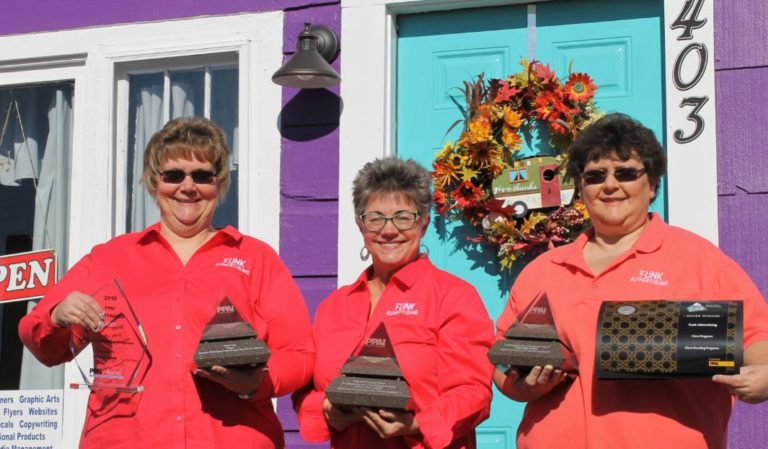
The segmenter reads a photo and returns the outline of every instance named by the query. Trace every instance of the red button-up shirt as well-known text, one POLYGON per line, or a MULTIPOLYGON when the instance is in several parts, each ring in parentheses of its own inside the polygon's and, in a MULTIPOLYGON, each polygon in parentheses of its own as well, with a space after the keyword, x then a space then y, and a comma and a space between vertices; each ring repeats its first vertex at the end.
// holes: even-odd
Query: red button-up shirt
POLYGON ((313 386, 293 396, 298 409, 301 435, 311 442, 331 439, 331 446, 338 449, 363 448, 391 449, 414 448, 475 448, 474 428, 488 416, 491 397, 490 385, 493 368, 486 355, 493 338, 493 326, 477 292, 470 284, 444 271, 435 268, 425 256, 398 271, 391 279, 369 319, 370 296, 367 284, 368 272, 363 273, 356 282, 332 293, 320 306, 315 316, 314 330, 317 358, 313 386), (339 375, 342 366, 364 338, 372 333, 384 322, 399 364, 411 391, 415 414, 420 426, 420 435, 382 439, 364 423, 355 424, 342 431, 330 430, 322 414, 325 388, 339 375))
POLYGON ((19 331, 23 342, 42 362, 50 366, 71 360, 73 356, 69 349, 70 329, 53 325, 50 315, 53 308, 74 290, 92 294, 115 279, 120 283, 145 332, 151 360, 141 381, 145 391, 135 394, 100 391, 91 393, 80 448, 172 448, 201 449, 242 447, 255 448, 283 448, 283 435, 270 398, 292 392, 310 381, 314 359, 314 352, 307 310, 301 294, 280 258, 269 246, 230 227, 221 230, 183 265, 160 233, 157 223, 142 232, 123 235, 96 247, 75 265, 20 324, 19 331), (271 354, 262 383, 252 400, 240 400, 235 393, 213 382, 193 376, 193 357, 205 325, 226 295, 271 349, 271 354))

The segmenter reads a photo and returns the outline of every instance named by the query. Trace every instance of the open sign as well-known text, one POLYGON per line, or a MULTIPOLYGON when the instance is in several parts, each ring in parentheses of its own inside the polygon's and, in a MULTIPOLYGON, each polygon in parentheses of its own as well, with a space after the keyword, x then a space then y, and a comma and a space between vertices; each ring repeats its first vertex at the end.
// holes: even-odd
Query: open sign
POLYGON ((7 302, 33 299, 43 297, 48 290, 55 284, 56 268, 56 256, 52 249, 0 256, 0 302, 7 302))

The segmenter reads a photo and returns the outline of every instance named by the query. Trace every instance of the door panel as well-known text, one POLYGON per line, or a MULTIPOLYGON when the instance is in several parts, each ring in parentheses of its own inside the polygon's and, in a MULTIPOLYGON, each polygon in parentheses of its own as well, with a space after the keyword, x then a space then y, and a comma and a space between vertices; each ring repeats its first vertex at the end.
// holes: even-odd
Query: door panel
MULTIPOLYGON (((662 0, 642 2, 595 0, 590 1, 556 1, 537 4, 530 30, 527 5, 519 5, 398 16, 397 69, 397 153, 402 157, 411 157, 429 169, 436 154, 448 140, 455 142, 461 130, 461 123, 446 134, 449 127, 463 117, 458 107, 464 105, 463 82, 475 79, 482 72, 486 79, 504 77, 521 69, 519 58, 536 59, 549 64, 561 78, 567 78, 569 63, 574 71, 590 73, 599 87, 596 97, 598 106, 602 111, 622 111, 637 117, 663 138, 661 40, 662 0), (528 55, 528 48, 535 48, 536 55, 528 55)), ((506 302, 509 289, 516 273, 499 273, 493 249, 468 242, 465 237, 476 232, 460 223, 447 223, 433 215, 433 221, 423 241, 429 249, 430 257, 436 265, 463 278, 477 288, 491 317, 496 319, 506 302)), ((494 390, 491 417, 478 428, 478 448, 515 448, 515 433, 523 411, 523 405, 506 398, 494 390)), ((527 155, 537 154, 543 146, 535 134, 533 144, 522 151, 527 155)))

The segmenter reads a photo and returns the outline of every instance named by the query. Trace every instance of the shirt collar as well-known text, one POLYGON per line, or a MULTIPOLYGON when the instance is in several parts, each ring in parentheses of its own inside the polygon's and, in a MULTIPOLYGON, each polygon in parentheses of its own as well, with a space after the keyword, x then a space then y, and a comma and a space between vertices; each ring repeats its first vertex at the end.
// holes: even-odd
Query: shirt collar
MULTIPOLYGON (((657 250, 662 246, 668 226, 660 217, 656 212, 651 212, 649 219, 649 223, 631 249, 630 252, 651 253, 657 250)), ((552 260, 554 263, 570 265, 582 268, 586 268, 585 262, 583 258, 583 249, 589 238, 594 235, 594 229, 590 228, 578 236, 576 240, 565 249, 554 256, 552 260)))
MULTIPOLYGON (((161 236, 160 229, 160 221, 151 225, 138 233, 138 241, 142 243, 147 243, 160 240, 161 236)), ((238 231, 238 230, 231 226, 227 226, 216 231, 218 232, 214 238, 220 238, 228 242, 236 243, 243 239, 243 234, 238 231)))
MULTIPOLYGON (((392 276, 391 280, 404 290, 413 286, 419 278, 421 278, 424 274, 432 265, 426 254, 422 254, 414 261, 409 263, 399 270, 392 276)), ((363 272, 351 286, 352 292, 361 289, 365 289, 369 279, 372 274, 373 267, 371 265, 363 272)))

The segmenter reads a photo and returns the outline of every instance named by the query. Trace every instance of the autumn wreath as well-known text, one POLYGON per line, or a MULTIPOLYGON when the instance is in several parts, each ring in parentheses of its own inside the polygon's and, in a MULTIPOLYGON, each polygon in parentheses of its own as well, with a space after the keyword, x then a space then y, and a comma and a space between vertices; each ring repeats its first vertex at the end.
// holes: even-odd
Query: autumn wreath
POLYGON ((502 268, 510 269, 516 260, 526 256, 533 256, 560 244, 571 242, 588 224, 588 215, 582 203, 565 196, 552 207, 547 207, 546 202, 530 207, 519 201, 512 204, 499 198, 502 191, 514 191, 517 186, 498 187, 499 179, 515 176, 520 179, 531 175, 526 167, 538 169, 545 162, 540 154, 533 157, 522 157, 523 140, 530 143, 535 133, 548 144, 547 162, 556 169, 550 171, 567 185, 565 174, 566 150, 577 134, 599 116, 594 102, 595 84, 586 73, 571 73, 563 83, 548 66, 537 61, 521 60, 522 70, 503 79, 492 79, 487 82, 481 74, 473 82, 463 82, 464 106, 457 103, 464 116, 449 128, 463 123, 463 130, 455 144, 449 142, 436 154, 432 174, 435 186, 434 200, 437 213, 449 220, 463 220, 478 229, 477 236, 468 238, 476 242, 485 242, 496 246, 498 259, 502 268))

